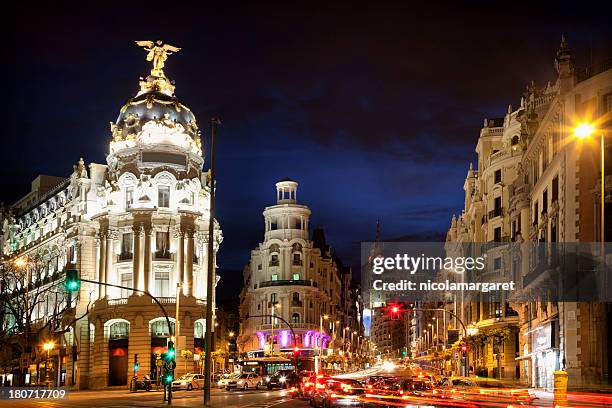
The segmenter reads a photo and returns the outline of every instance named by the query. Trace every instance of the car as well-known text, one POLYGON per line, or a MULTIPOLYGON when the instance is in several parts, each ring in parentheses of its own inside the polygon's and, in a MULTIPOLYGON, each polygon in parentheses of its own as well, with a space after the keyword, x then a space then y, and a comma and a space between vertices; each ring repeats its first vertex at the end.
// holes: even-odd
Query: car
POLYGON ((272 375, 265 377, 264 381, 264 385, 270 390, 274 388, 289 388, 298 386, 300 383, 300 379, 298 375, 291 371, 280 371, 272 375))
POLYGON ((228 382, 239 375, 239 373, 230 373, 228 374, 223 374, 216 383, 218 388, 223 389, 227 388, 226 387, 228 382))
POLYGON ((185 390, 190 391, 194 389, 198 389, 203 387, 204 383, 204 376, 200 374, 193 374, 189 373, 180 377, 172 382, 172 390, 185 390))
POLYGON ((314 375, 308 378, 304 378, 301 386, 302 396, 309 401, 314 391, 318 388, 322 388, 327 381, 331 379, 331 377, 325 376, 322 374, 314 375))
POLYGON ((321 384, 324 386, 317 386, 312 394, 310 398, 310 405, 313 407, 323 407, 327 408, 342 407, 364 407, 365 388, 358 380, 328 378, 321 384))
POLYGON ((228 391, 234 389, 240 389, 244 390, 253 389, 258 389, 262 382, 262 378, 258 374, 254 373, 242 373, 237 376, 231 379, 227 383, 226 388, 228 391))

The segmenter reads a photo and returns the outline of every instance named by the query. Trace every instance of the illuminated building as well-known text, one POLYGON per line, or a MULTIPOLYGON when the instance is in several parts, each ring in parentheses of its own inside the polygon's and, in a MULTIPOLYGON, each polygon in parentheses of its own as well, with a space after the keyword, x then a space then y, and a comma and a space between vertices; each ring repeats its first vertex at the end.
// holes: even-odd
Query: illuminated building
MULTIPOLYGON (((599 241, 601 226, 599 211, 600 193, 599 144, 588 144, 575 140, 573 133, 576 122, 590 114, 594 118, 603 117, 612 111, 612 71, 609 64, 580 70, 576 67, 567 42, 563 39, 554 61, 558 76, 554 84, 538 87, 533 82, 527 87, 518 109, 509 108, 504 118, 486 121, 477 145, 478 169, 470 168, 464 185, 465 205, 461 216, 453 218, 447 236, 447 242, 470 243, 497 242, 586 243, 599 241)), ((553 389, 553 372, 564 369, 568 374, 570 388, 606 382, 612 369, 609 352, 612 348, 612 341, 607 334, 612 314, 608 304, 596 303, 562 302, 496 303, 467 299, 461 310, 463 319, 482 330, 494 326, 511 328, 511 338, 503 343, 501 355, 502 378, 516 378, 523 384, 540 388, 553 389)), ((501 251, 488 254, 494 269, 509 271, 520 278, 523 289, 537 289, 537 282, 531 282, 528 273, 536 268, 529 264, 529 256, 524 255, 520 264, 512 262, 501 251)), ((497 374, 496 350, 488 343, 479 351, 471 350, 471 360, 487 374, 497 374)), ((606 163, 606 212, 610 214, 612 183, 607 182, 612 167, 606 163)), ((607 158, 611 152, 609 144, 606 148, 607 158)), ((606 218, 608 232, 611 218, 606 218)))
MULTIPOLYGON (((77 269, 82 278, 147 291, 159 299, 174 325, 175 305, 180 283, 179 336, 176 340, 178 365, 176 375, 196 369, 192 353, 202 353, 204 344, 204 307, 206 300, 207 233, 210 220, 209 205, 210 184, 207 173, 202 171, 204 161, 199 130, 194 115, 174 94, 174 84, 164 75, 163 63, 174 47, 150 43, 156 54, 150 75, 140 79, 140 91, 121 108, 117 121, 111 124, 110 146, 105 164, 78 162, 69 178, 51 178, 43 175, 33 183, 33 191, 14 205, 4 217, 1 243, 4 266, 17 257, 46 262, 48 266, 37 270, 30 287, 59 284, 65 269, 77 269)), ((61 321, 62 334, 46 333, 57 342, 52 358, 58 368, 53 372, 57 383, 82 389, 127 384, 134 373, 133 364, 138 359, 138 374, 159 377, 158 355, 165 353, 169 329, 160 308, 148 297, 130 290, 103 286, 83 282, 73 301, 74 306, 61 321), (71 323, 74 316, 83 318, 71 323)), ((35 317, 35 325, 44 324, 49 302, 35 317)), ((215 255, 222 238, 221 231, 215 220, 215 255)), ((3 354, 2 365, 18 365, 19 361, 3 354)), ((37 361, 39 351, 33 348, 30 361, 37 361)), ((36 365, 31 365, 28 372, 37 372, 36 365)))
MULTIPOLYGON (((314 229, 309 238, 309 219, 312 211, 305 205, 298 204, 297 197, 298 182, 286 178, 276 183, 276 204, 265 208, 263 213, 265 224, 264 241, 251 251, 250 261, 244 270, 244 285, 241 295, 240 313, 241 329, 237 343, 241 352, 247 352, 249 357, 290 356, 296 344, 300 350, 300 357, 304 364, 303 368, 312 368, 313 357, 322 349, 324 356, 343 350, 343 337, 347 344, 352 331, 356 331, 360 325, 356 307, 346 310, 347 305, 355 301, 351 288, 351 270, 342 266, 326 242, 323 229, 314 229), (295 342, 287 325, 271 315, 279 316, 291 325, 296 336, 295 342)), ((350 345, 344 344, 344 352, 350 351, 350 345)))

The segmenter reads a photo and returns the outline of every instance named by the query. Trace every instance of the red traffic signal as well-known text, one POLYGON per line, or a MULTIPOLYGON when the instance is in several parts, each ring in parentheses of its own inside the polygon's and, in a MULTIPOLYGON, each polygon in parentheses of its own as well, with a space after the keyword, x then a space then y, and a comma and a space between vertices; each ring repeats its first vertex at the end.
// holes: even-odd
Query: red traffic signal
POLYGON ((465 353, 469 350, 469 346, 465 344, 464 343, 461 347, 461 351, 464 353, 465 353))
POLYGON ((294 354, 296 354, 296 356, 299 352, 299 347, 295 346, 293 349, 294 354))

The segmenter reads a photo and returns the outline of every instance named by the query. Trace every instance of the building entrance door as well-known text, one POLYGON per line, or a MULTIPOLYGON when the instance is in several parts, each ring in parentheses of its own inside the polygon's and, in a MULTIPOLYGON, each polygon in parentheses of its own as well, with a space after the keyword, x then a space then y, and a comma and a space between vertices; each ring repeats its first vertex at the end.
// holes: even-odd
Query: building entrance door
POLYGON ((119 340, 109 340, 109 380, 108 382, 109 386, 127 385, 128 355, 128 348, 127 339, 123 339, 119 340))

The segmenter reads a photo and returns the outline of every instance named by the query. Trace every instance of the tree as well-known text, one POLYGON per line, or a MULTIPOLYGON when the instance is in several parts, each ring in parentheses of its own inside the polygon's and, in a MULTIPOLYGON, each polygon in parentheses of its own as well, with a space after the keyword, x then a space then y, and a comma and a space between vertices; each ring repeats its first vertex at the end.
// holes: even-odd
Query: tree
POLYGON ((51 250, 47 248, 38 250, 26 258, 19 258, 18 263, 14 260, 1 262, 0 268, 0 344, 5 351, 5 360, 11 367, 13 358, 19 358, 19 367, 22 377, 18 382, 23 383, 33 355, 36 356, 37 347, 45 341, 53 340, 57 336, 68 331, 75 322, 86 315, 89 309, 89 303, 84 316, 74 317, 74 295, 67 293, 63 285, 64 276, 59 267, 60 249, 56 247, 51 250))
POLYGON ((180 351, 180 355, 184 360, 184 371, 187 372, 187 360, 192 358, 193 357, 193 353, 191 350, 187 349, 183 349, 180 351))

